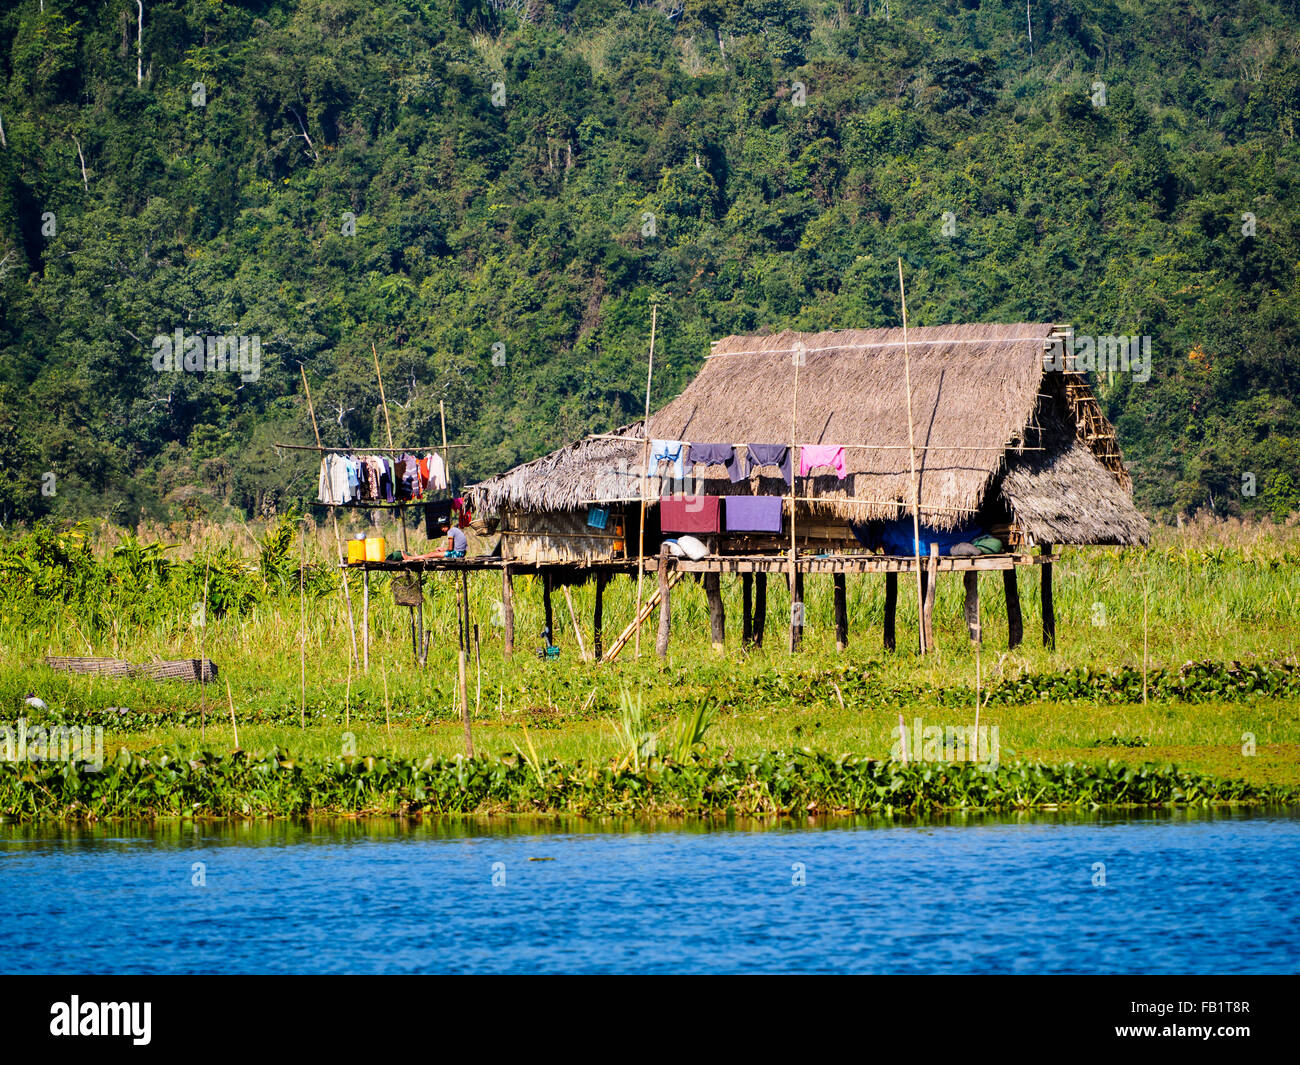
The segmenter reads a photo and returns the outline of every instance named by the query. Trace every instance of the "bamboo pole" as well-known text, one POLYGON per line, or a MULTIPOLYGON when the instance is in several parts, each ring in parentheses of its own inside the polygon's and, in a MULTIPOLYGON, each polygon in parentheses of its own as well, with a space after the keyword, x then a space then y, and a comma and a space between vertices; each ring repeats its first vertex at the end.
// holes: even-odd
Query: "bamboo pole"
POLYGON ((387 734, 391 737, 390 703, 389 694, 386 677, 386 663, 381 663, 381 674, 383 687, 385 711, 386 729, 387 734))
MULTIPOLYGON (((355 447, 336 447, 301 445, 284 442, 273 442, 272 447, 293 450, 315 451, 319 453, 339 453, 350 454, 359 449, 355 447)), ((364 451, 383 454, 398 454, 407 452, 428 451, 438 450, 441 445, 432 444, 408 445, 402 448, 387 448, 368 444, 364 451)), ((471 444, 460 444, 452 445, 448 444, 444 446, 454 449, 471 447, 471 444)), ((1026 450, 1046 450, 1042 448, 1027 448, 1026 450)), ((957 449, 953 450, 971 450, 969 449, 957 449)))
MULTIPOLYGON (((650 449, 650 442, 648 421, 650 414, 650 404, 654 349, 657 326, 657 303, 652 308, 652 329, 650 343, 643 427, 644 443, 641 471, 641 489, 636 600, 636 611, 634 618, 640 618, 644 569, 644 539, 646 508, 646 495, 649 479, 648 469, 650 449)), ((638 623, 635 627, 635 657, 640 658, 640 627, 638 623)))
MULTIPOLYGON (((973 446, 938 444, 917 446, 915 450, 921 452, 934 450, 939 451, 1005 452, 1010 449, 1020 452, 1031 452, 1046 451, 1048 448, 1035 446, 1021 447, 1012 441, 1002 446, 973 446)), ((846 450, 870 450, 874 451, 889 450, 910 450, 907 445, 846 444, 836 445, 846 450)), ((605 439, 638 442, 641 438, 631 437, 625 434, 603 433, 605 434, 588 434, 588 439, 605 439)), ((744 447, 746 442, 732 444, 733 447, 744 447)), ((294 447, 287 444, 276 444, 277 447, 294 447)), ((1046 394, 1038 394, 1046 398, 1053 398, 1046 394)), ((602 500, 593 500, 593 502, 602 502, 602 500)), ((603 502, 615 501, 607 499, 603 502)))
POLYGON ((1145 708, 1148 703, 1148 677, 1149 661, 1148 650, 1149 646, 1148 629, 1148 586, 1145 573, 1143 579, 1143 704, 1145 708))
POLYGON ((794 377, 791 410, 791 439, 789 460, 791 464, 790 499, 791 503, 789 567, 789 583, 791 603, 791 611, 789 641, 789 650, 793 652, 799 649, 799 641, 796 633, 802 626, 802 618, 797 619, 800 624, 796 625, 796 614, 802 612, 802 602, 796 603, 797 557, 796 530, 796 480, 798 475, 796 449, 797 405, 799 383, 800 353, 797 349, 792 358, 794 365, 794 377))
POLYGON ((502 568, 503 645, 503 656, 505 660, 509 660, 513 654, 514 646, 514 625, 513 582, 508 563, 503 561, 502 568))
MULTIPOLYGON (((339 555, 343 587, 348 615, 352 656, 355 660, 358 656, 356 632, 346 566, 346 560, 339 531, 336 507, 331 505, 330 510, 336 546, 339 555)), ((321 440, 304 366, 300 365, 300 371, 309 408, 314 434, 319 449, 321 440)))
POLYGON ((581 659, 584 661, 588 660, 588 656, 581 633, 569 587, 565 585, 562 589, 573 628, 581 659))
MULTIPOLYGON (((604 657, 604 662, 611 662, 616 658, 628 641, 632 638, 634 630, 642 626, 653 612, 660 600, 660 594, 657 589, 643 605, 634 619, 624 631, 616 640, 604 657)), ((684 577, 684 573, 679 570, 674 570, 670 573, 669 580, 670 587, 674 585, 684 577)))
POLYGON ((910 379, 910 361, 905 293, 903 278, 902 261, 900 256, 898 266, 903 327, 903 342, 905 361, 905 385, 907 393, 907 408, 909 439, 909 455, 914 502, 913 510, 914 524, 914 546, 916 554, 918 603, 918 627, 920 652, 923 656, 927 651, 922 615, 924 611, 924 598, 921 579, 921 556, 919 540, 919 481, 917 477, 912 398, 910 379))
POLYGON ((205 550, 205 572, 204 595, 202 609, 200 629, 200 651, 199 672, 201 692, 201 741, 205 742, 206 734, 206 673, 204 669, 205 653, 205 645, 210 567, 210 559, 205 550))
POLYGON ((236 750, 240 749, 235 712, 233 702, 233 698, 228 677, 227 676, 225 683, 227 690, 229 706, 234 737, 234 744, 236 750))
POLYGON ((300 650, 300 727, 305 730, 305 645, 306 641, 305 626, 305 532, 300 524, 300 630, 299 634, 300 650))
POLYGON ((440 398, 439 405, 443 457, 444 465, 444 474, 447 480, 448 489, 450 492, 451 484, 449 458, 449 446, 447 440, 445 417, 445 408, 444 401, 440 398))
MULTIPOLYGON (((385 419, 388 445, 390 450, 394 447, 389 415, 376 346, 372 340, 372 352, 381 398, 381 403, 385 419)), ((403 552, 409 551, 404 508, 399 508, 399 519, 401 528, 403 552)), ((395 497, 397 486, 393 486, 395 497)))

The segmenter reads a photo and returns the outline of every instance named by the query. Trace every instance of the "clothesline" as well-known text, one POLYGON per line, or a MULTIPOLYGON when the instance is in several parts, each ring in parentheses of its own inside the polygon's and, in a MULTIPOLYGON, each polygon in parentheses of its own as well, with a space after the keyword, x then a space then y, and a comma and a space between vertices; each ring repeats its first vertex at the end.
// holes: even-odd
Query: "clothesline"
MULTIPOLYGON (((857 350, 904 347, 904 341, 887 342, 851 344, 834 344, 817 347, 799 347, 759 349, 710 353, 705 359, 742 355, 765 354, 786 354, 798 351, 809 352, 857 350)), ((929 346, 945 344, 982 344, 1029 343, 1040 341, 1045 344, 1049 342, 1049 337, 989 338, 980 338, 918 340, 908 342, 908 346, 929 346)))
POLYGON ((332 450, 321 449, 317 502, 329 505, 393 504, 423 499, 431 491, 444 491, 450 487, 445 460, 437 451, 427 452, 423 459, 406 452, 395 459, 384 455, 355 453, 339 454, 332 450))
MULTIPOLYGON (((800 502, 825 503, 849 506, 890 506, 903 508, 910 512, 914 504, 899 500, 876 500, 846 499, 828 496, 814 497, 794 497, 784 495, 769 497, 800 502)), ((582 500, 577 504, 581 506, 602 505, 614 503, 632 503, 641 502, 642 497, 632 497, 582 500)), ((968 513, 979 513, 979 509, 921 504, 921 511, 938 511, 968 513)), ((724 499, 735 498, 740 499, 767 498, 742 494, 723 493, 716 498, 724 499)), ((662 495, 657 497, 646 496, 646 501, 662 501, 666 499, 680 498, 689 499, 695 496, 662 495)))
MULTIPOLYGON (((1018 451, 1046 451, 1045 447, 1019 447, 1011 442, 1002 447, 947 445, 942 444, 930 445, 917 445, 914 449, 918 451, 937 450, 982 451, 1002 452, 1012 448, 1018 451)), ((810 444, 799 443, 795 447, 834 446, 846 449, 879 450, 910 450, 909 445, 842 444, 844 445, 810 444)), ((623 436, 616 434, 591 434, 591 439, 607 439, 624 440, 635 443, 644 443, 648 438, 623 436)), ((729 445, 733 447, 746 447, 747 443, 729 445)), ((691 441, 681 441, 687 444, 691 441)), ((684 462, 690 462, 688 457, 684 462)))

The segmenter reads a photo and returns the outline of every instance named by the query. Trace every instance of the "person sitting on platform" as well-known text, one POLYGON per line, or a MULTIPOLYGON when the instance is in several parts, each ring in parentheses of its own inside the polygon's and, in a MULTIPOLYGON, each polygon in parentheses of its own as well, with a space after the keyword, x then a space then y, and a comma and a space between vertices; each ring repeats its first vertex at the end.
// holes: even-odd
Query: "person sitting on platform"
POLYGON ((447 520, 443 520, 440 524, 442 533, 446 536, 445 546, 430 551, 422 555, 404 555, 406 560, 422 560, 438 558, 464 558, 467 552, 468 542, 464 532, 447 520))

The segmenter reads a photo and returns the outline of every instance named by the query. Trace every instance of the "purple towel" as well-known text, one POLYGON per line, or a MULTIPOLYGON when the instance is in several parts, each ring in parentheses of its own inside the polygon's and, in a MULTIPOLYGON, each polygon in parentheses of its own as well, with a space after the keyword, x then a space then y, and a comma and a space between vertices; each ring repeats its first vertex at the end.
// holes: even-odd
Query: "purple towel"
POLYGON ((725 524, 728 532, 745 532, 782 533, 782 496, 726 496, 725 501, 725 524))

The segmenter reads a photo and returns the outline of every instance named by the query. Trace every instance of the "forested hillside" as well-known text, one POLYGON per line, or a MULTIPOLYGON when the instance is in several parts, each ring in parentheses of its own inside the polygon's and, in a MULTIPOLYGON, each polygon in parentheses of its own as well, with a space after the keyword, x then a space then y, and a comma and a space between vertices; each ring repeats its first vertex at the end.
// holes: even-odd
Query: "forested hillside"
POLYGON ((1096 378, 1147 511, 1287 512, 1300 508, 1300 7, 1295 0, 1030 0, 722 0, 626 4, 623 0, 142 0, 25 0, 0 12, 0 522, 98 514, 116 519, 281 512, 315 495, 315 461, 306 453, 275 454, 274 440, 312 441, 298 366, 306 367, 326 444, 383 444, 385 435, 370 346, 378 347, 398 442, 436 442, 442 399, 461 477, 471 479, 640 416, 652 301, 660 302, 654 401, 663 404, 698 370, 710 339, 739 331, 898 325, 897 261, 905 260, 910 323, 1039 320, 1072 323, 1079 334, 1150 336, 1151 379, 1120 373, 1096 378), (239 335, 261 343, 254 372, 158 372, 156 337, 239 335))

